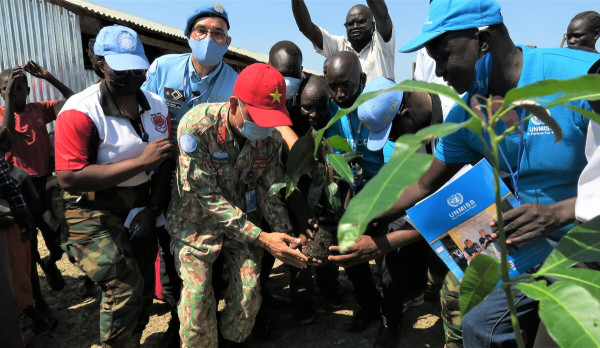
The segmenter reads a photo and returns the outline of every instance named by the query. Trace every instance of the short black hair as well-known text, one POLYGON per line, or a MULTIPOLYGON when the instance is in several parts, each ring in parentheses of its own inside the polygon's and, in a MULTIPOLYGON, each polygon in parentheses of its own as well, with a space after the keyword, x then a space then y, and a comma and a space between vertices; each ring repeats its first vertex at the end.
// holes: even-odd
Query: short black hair
POLYGON ((322 90, 325 94, 329 95, 329 87, 324 77, 315 75, 311 75, 307 78, 303 79, 301 83, 299 88, 298 95, 299 101, 300 101, 302 97, 301 97, 304 90, 309 84, 313 86, 319 90, 322 90))
POLYGON ((283 40, 276 43, 272 46, 269 52, 269 63, 273 60, 275 55, 282 50, 288 54, 298 56, 302 60, 302 53, 300 49, 296 44, 292 42, 287 40, 283 40))
POLYGON ((572 22, 578 20, 580 20, 588 22, 595 28, 600 28, 600 15, 598 12, 594 11, 585 11, 575 15, 571 21, 572 22))

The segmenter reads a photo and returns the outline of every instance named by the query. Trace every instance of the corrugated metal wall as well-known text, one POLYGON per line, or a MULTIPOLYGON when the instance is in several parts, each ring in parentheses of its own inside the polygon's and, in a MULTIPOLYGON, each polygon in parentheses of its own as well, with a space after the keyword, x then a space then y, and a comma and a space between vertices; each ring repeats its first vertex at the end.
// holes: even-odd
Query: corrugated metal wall
MULTIPOLYGON (((71 12, 59 6, 51 4, 44 0, 0 0, 0 69, 3 70, 16 65, 23 65, 28 61, 32 59, 49 70, 54 76, 75 92, 79 92, 86 87, 86 75, 84 68, 83 53, 78 15, 71 12)), ((60 93, 48 83, 27 74, 31 89, 27 102, 62 99, 60 93)))

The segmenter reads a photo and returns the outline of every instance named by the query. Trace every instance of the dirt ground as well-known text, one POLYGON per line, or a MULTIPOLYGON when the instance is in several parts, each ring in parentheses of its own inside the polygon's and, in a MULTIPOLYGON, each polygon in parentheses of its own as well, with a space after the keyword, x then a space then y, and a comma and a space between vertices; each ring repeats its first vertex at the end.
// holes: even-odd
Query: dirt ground
MULTIPOLYGON (((247 345, 251 347, 273 348, 278 347, 292 348, 309 347, 371 347, 380 325, 374 324, 367 330, 359 334, 346 333, 343 328, 358 305, 353 299, 351 283, 341 269, 339 291, 344 303, 343 307, 336 311, 327 310, 318 292, 314 295, 317 310, 315 323, 307 325, 298 325, 294 320, 290 308, 284 307, 272 308, 267 306, 266 313, 270 329, 269 338, 260 340, 251 337, 247 345)), ((66 287, 60 292, 52 291, 47 285, 43 272, 38 268, 43 293, 59 323, 54 332, 31 345, 34 348, 57 348, 100 347, 98 328, 99 314, 99 297, 95 301, 85 302, 80 297, 79 286, 82 282, 83 273, 64 256, 58 265, 66 281, 66 287)), ((442 322, 439 316, 440 308, 439 302, 425 302, 423 305, 409 309, 406 313, 399 347, 443 347, 444 343, 442 326, 442 322)), ((141 347, 156 348, 162 335, 166 331, 170 316, 167 305, 156 299, 151 309, 150 321, 143 334, 141 347)), ((274 267, 268 287, 274 293, 287 298, 288 294, 289 275, 284 265, 277 261, 274 267)), ((48 253, 40 236, 39 243, 42 257, 48 253)))

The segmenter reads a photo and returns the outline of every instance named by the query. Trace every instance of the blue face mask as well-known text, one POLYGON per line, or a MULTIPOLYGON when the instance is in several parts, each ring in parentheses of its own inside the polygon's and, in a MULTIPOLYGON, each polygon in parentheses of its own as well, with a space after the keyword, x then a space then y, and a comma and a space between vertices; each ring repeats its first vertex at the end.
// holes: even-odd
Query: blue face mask
POLYGON ((473 94, 479 94, 485 96, 488 94, 489 88, 489 80, 491 73, 492 56, 489 52, 482 57, 476 62, 475 67, 475 73, 472 81, 470 86, 466 91, 473 94))
POLYGON ((188 44, 192 50, 192 54, 201 65, 206 66, 212 66, 216 65, 221 61, 223 56, 228 50, 228 44, 219 45, 210 37, 208 36, 203 39, 198 41, 193 39, 188 39, 188 44))
POLYGON ((290 100, 294 98, 293 97, 297 95, 301 83, 301 79, 290 77, 284 77, 284 79, 286 87, 286 100, 290 100))
POLYGON ((247 121, 246 119, 243 119, 243 126, 241 129, 236 126, 241 134, 243 136, 247 139, 251 141, 257 141, 265 139, 273 132, 273 128, 266 128, 258 126, 257 124, 251 121, 247 121))

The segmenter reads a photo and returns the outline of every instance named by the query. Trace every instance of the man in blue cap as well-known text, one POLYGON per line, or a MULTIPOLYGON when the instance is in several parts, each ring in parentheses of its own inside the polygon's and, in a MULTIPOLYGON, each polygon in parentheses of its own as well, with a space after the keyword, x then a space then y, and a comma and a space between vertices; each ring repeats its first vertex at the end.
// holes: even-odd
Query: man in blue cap
MULTIPOLYGON (((149 68, 146 81, 142 87, 145 91, 150 91, 161 96, 167 105, 172 122, 171 127, 171 134, 175 139, 179 121, 187 111, 196 105, 209 102, 226 102, 233 93, 233 86, 238 75, 222 58, 226 53, 231 42, 231 38, 228 34, 230 27, 227 12, 222 5, 216 2, 206 2, 194 10, 187 18, 184 29, 184 34, 187 38, 192 53, 165 55, 156 59, 149 68)), ((177 331, 179 327, 176 308, 179 297, 181 282, 178 277, 170 250, 170 236, 162 227, 158 232, 161 256, 161 282, 163 286, 163 294, 172 311, 172 320, 162 342, 164 346, 171 339, 177 347, 179 337, 177 331)))
MULTIPOLYGON (((345 267, 353 283, 358 300, 363 310, 356 318, 355 323, 359 322, 358 318, 367 316, 362 314, 368 309, 380 307, 383 318, 382 325, 375 341, 375 347, 395 347, 398 341, 403 314, 403 304, 417 298, 422 302, 422 295, 427 285, 427 272, 429 248, 426 242, 422 241, 398 250, 390 250, 386 255, 382 265, 383 289, 383 297, 379 296, 373 283, 365 280, 369 275, 366 260, 355 262, 351 259, 347 262, 347 255, 331 255, 328 260, 345 267)), ((442 109, 439 97, 428 93, 393 91, 382 93, 360 105, 355 113, 351 113, 348 120, 344 120, 336 126, 342 126, 347 134, 353 127, 366 128, 366 132, 359 133, 367 139, 357 140, 366 147, 358 151, 371 158, 378 158, 377 154, 381 154, 380 161, 375 162, 371 160, 357 163, 361 165, 367 165, 372 169, 364 172, 374 175, 389 158, 394 149, 393 141, 403 134, 413 133, 434 123, 442 123, 442 109)), ((379 77, 366 85, 362 93, 372 92, 392 87, 397 83, 384 77, 379 77)), ((402 217, 391 223, 383 233, 411 227, 406 225, 402 217)), ((339 252, 339 247, 333 246, 329 249, 334 252, 339 252)), ((327 74, 336 73, 337 68, 333 67, 327 74)), ((350 143, 357 139, 349 139, 350 143)))
POLYGON ((166 55, 158 58, 153 62, 148 71, 147 80, 141 88, 155 93, 164 98, 172 118, 172 135, 176 133, 178 122, 185 113, 195 105, 208 102, 226 102, 233 93, 233 86, 238 74, 227 64, 222 60, 231 42, 231 37, 227 35, 230 28, 227 12, 222 5, 216 2, 208 2, 196 8, 188 17, 184 29, 184 34, 187 38, 192 53, 166 55))
MULTIPOLYGON (((510 89, 550 78, 565 79, 585 74, 589 68, 598 58, 597 54, 565 49, 532 49, 514 44, 503 22, 499 4, 492 0, 436 0, 431 3, 430 12, 419 36, 401 48, 401 52, 412 52, 424 46, 436 62, 436 74, 443 77, 459 93, 466 93, 463 99, 468 104, 474 94, 504 96, 510 89)), ((563 140, 555 145, 553 131, 536 118, 524 124, 522 136, 516 134, 506 138, 501 145, 507 160, 500 163, 502 171, 520 174, 511 176, 514 191, 525 204, 504 214, 509 244, 525 242, 542 236, 555 241, 565 234, 574 218, 574 206, 578 177, 585 164, 584 147, 588 120, 565 107, 555 107, 550 110, 565 134, 563 140)), ((435 159, 429 169, 419 181, 407 189, 391 209, 376 219, 379 224, 395 220, 414 204, 435 191, 457 172, 465 163, 475 162, 485 155, 482 144, 476 135, 465 129, 441 138, 436 147, 435 159)), ((498 288, 462 319, 465 346, 478 347, 516 345, 502 289, 498 288)), ((517 312, 528 338, 537 327, 536 302, 518 294, 517 312)), ((357 244, 359 251, 352 256, 359 259, 385 252, 366 234, 357 244)), ((417 231, 401 231, 386 235, 386 239, 392 249, 419 239, 417 231)), ((454 107, 445 122, 459 123, 471 117, 462 108, 454 107)), ((445 317, 445 324, 460 330, 460 324, 445 317)), ((462 344, 459 331, 449 346, 462 344)), ((591 109, 586 101, 573 103, 582 108, 591 109)), ((500 120, 497 131, 504 131, 508 126, 500 120)), ((452 309, 445 308, 446 315, 452 309)))

